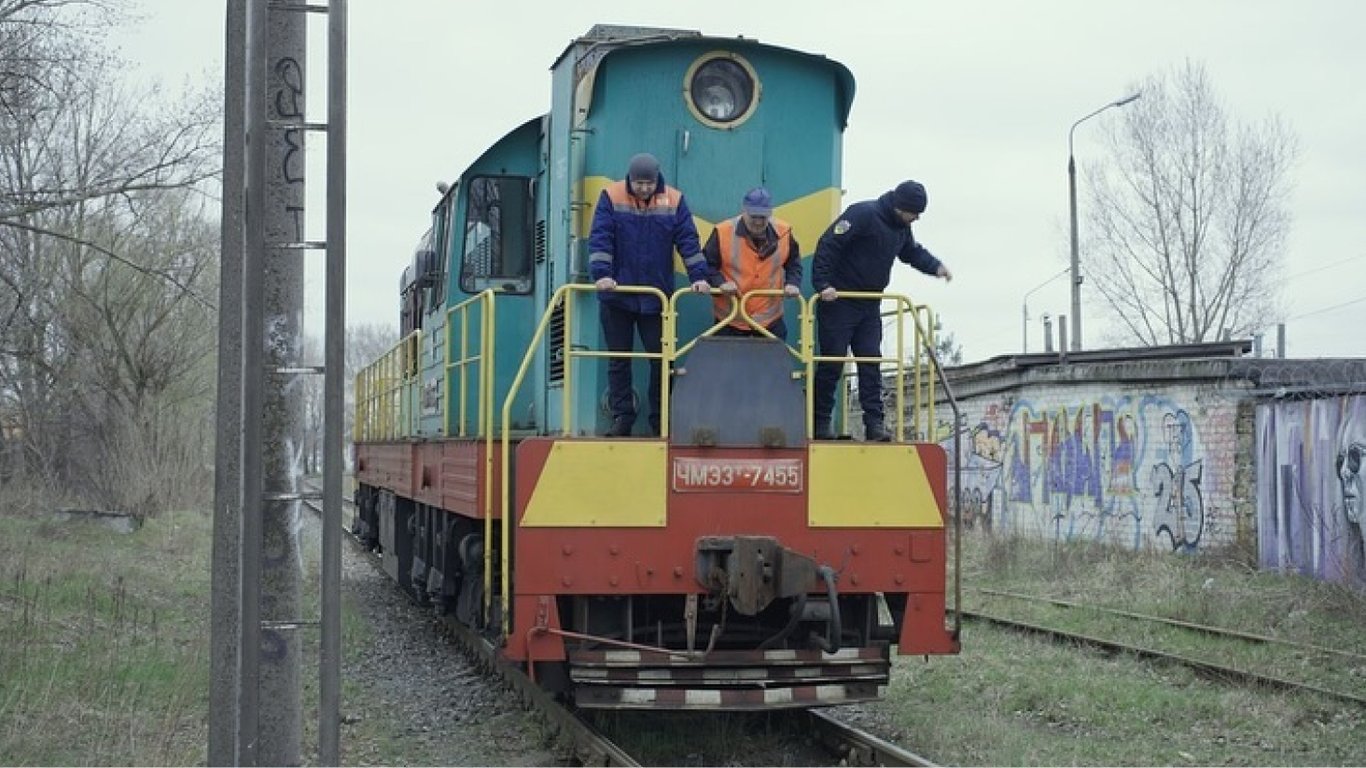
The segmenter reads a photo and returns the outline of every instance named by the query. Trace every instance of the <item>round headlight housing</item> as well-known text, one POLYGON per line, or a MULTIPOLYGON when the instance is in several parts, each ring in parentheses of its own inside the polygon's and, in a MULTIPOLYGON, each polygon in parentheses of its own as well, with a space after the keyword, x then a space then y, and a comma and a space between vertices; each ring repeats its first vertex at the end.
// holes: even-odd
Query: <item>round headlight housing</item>
POLYGON ((730 128, 744 121, 753 111, 758 102, 759 86, 752 67, 742 58, 733 53, 709 53, 696 61, 689 70, 685 87, 689 109, 702 122, 715 127, 730 128))

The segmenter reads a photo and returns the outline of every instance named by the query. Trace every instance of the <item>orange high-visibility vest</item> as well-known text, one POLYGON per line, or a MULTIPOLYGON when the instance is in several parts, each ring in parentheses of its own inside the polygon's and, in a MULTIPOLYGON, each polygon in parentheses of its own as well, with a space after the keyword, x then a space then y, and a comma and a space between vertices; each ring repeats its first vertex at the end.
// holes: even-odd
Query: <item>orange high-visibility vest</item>
MULTIPOLYGON (((777 236, 777 248, 770 256, 762 258, 749 239, 740 216, 720 222, 715 228, 720 256, 720 270, 723 280, 736 283, 738 296, 742 297, 748 291, 759 289, 783 289, 785 275, 784 265, 789 255, 791 224, 775 218, 769 220, 777 236)), ((750 299, 743 307, 760 326, 766 327, 781 316, 783 309, 783 296, 758 296, 750 299)), ((730 313, 730 298, 726 296, 714 297, 714 315, 718 320, 730 313)), ((730 325, 741 330, 751 327, 738 313, 730 325)))
POLYGON ((678 189, 667 185, 657 185, 655 193, 647 200, 641 200, 630 193, 629 180, 610 184, 605 191, 616 210, 634 213, 659 216, 675 216, 682 194, 678 189))

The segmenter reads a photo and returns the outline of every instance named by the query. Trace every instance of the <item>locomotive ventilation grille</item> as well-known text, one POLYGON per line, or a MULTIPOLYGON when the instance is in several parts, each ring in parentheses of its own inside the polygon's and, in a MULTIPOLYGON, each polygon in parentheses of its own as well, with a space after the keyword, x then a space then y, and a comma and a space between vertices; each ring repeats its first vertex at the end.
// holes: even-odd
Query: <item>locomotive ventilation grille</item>
POLYGON ((563 346, 564 320, 563 304, 556 306, 551 317, 548 330, 549 338, 549 379, 551 383, 562 382, 564 377, 565 359, 563 346))

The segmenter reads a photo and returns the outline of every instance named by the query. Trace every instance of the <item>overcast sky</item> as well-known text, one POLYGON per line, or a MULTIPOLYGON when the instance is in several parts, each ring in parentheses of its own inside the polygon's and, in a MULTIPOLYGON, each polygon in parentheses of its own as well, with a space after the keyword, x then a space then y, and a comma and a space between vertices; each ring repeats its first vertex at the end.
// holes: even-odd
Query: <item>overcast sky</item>
MULTIPOLYGON (((396 322, 398 277, 428 222, 437 180, 454 178, 491 143, 524 120, 548 111, 551 63, 571 40, 597 23, 679 27, 723 37, 739 36, 827 55, 850 68, 858 84, 845 140, 845 203, 874 197, 907 177, 922 181, 929 189, 930 207, 916 228, 917 237, 955 271, 950 285, 898 267, 892 287, 936 308, 970 361, 1021 351, 1024 294, 1030 291, 1030 350, 1041 350, 1041 315, 1068 314, 1067 130, 1076 119, 1131 92, 1139 81, 1191 61, 1203 64, 1230 117, 1249 124, 1276 113, 1296 132, 1303 150, 1287 194, 1293 219, 1281 276, 1290 357, 1366 356, 1366 4, 1357 0, 1151 0, 1145 3, 1086 0, 1015 2, 847 2, 675 0, 667 3, 573 2, 556 11, 550 3, 449 0, 350 0, 350 91, 348 322, 396 322)), ((139 0, 147 21, 117 37, 144 74, 170 83, 221 77, 224 4, 210 0, 139 0)), ((1111 110, 1077 128, 1075 147, 1083 206, 1088 167, 1101 157, 1104 123, 1118 112, 1111 110)), ((1099 297, 1083 287, 1083 333, 1088 349, 1102 345, 1108 325, 1099 297)), ((323 84, 315 82, 309 112, 325 108, 323 84)), ((322 74, 325 51, 320 44, 312 50, 314 74, 322 74)), ((1275 327, 1266 329, 1268 349, 1275 344, 1275 327)))

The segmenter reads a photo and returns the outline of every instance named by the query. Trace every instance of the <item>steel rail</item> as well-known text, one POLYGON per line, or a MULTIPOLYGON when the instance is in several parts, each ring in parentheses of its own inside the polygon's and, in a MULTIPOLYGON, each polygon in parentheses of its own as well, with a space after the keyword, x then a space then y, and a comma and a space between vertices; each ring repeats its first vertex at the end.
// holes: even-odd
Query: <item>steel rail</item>
POLYGON ((809 720, 810 730, 822 744, 839 758, 839 765, 860 766, 936 766, 932 761, 855 727, 842 722, 816 709, 805 710, 809 720))
POLYGON ((1085 610, 1160 623, 1220 637, 1232 637, 1252 642, 1281 645, 1322 654, 1337 655, 1355 661, 1366 661, 1366 656, 1352 652, 1225 628, 1217 627, 1176 619, 1075 602, 1052 597, 1031 595, 987 588, 974 587, 969 589, 977 593, 1029 601, 1042 602, 1068 608, 1085 610))
MULTIPOLYGON (((569 708, 561 704, 531 679, 527 673, 497 655, 496 650, 488 640, 450 616, 441 616, 440 625, 468 658, 480 668, 494 673, 529 706, 544 717, 553 735, 567 739, 573 747, 575 757, 581 765, 637 767, 641 764, 569 708)), ((386 580, 379 554, 364 548, 354 536, 346 536, 353 551, 365 558, 372 568, 386 580)), ((315 514, 321 513, 313 502, 304 502, 315 514)), ((347 500, 346 505, 350 507, 354 503, 347 500)))
POLYGON ((962 611, 965 618, 976 619, 1008 628, 1043 636, 1056 641, 1072 643, 1118 653, 1130 654, 1140 658, 1168 661, 1176 663, 1216 679, 1229 680, 1245 684, 1258 684, 1282 690, 1304 690, 1366 707, 1366 698, 1359 696, 1314 685, 1198 660, 1184 655, 1131 645, 1098 637, 1065 631, 974 611, 962 611))

